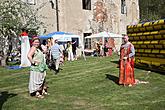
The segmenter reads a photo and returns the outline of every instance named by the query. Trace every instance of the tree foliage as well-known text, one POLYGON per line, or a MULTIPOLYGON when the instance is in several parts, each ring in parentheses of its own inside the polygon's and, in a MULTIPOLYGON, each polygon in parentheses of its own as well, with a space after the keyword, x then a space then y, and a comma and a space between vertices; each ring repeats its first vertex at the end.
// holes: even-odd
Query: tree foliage
POLYGON ((32 7, 26 3, 23 2, 19 0, 1 0, 0 3, 0 45, 2 48, 6 48, 8 46, 12 43, 13 43, 13 40, 19 38, 17 37, 20 33, 22 28, 25 28, 29 30, 35 30, 37 32, 39 31, 39 27, 44 24, 43 23, 39 21, 37 15, 38 9, 32 9, 32 7))
POLYGON ((139 0, 140 14, 140 16, 141 22, 146 21, 151 21, 160 19, 164 19, 165 17, 165 6, 164 8, 165 4, 165 1, 163 0, 139 0))

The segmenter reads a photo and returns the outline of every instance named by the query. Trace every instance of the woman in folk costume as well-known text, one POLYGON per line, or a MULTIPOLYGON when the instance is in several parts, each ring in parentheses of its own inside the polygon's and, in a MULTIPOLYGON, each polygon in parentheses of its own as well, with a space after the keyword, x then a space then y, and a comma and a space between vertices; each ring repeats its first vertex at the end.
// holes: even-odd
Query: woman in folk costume
POLYGON ((131 86, 135 84, 134 71, 134 62, 135 50, 133 44, 128 41, 129 37, 128 39, 128 36, 125 35, 123 38, 123 44, 121 45, 120 52, 120 69, 119 80, 119 84, 123 84, 125 86, 131 86))
POLYGON ((41 98, 45 97, 42 95, 47 94, 47 86, 46 88, 45 83, 46 71, 47 67, 44 55, 41 50, 40 43, 40 41, 38 37, 34 37, 32 40, 32 47, 31 47, 29 52, 28 54, 28 58, 31 63, 30 73, 29 84, 29 91, 31 96, 36 96, 37 98, 41 98))

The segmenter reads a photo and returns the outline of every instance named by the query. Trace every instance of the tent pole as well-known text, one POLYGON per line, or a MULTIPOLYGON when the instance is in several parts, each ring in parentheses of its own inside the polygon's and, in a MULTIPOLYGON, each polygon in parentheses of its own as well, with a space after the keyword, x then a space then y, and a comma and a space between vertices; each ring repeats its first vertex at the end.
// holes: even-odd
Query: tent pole
POLYGON ((104 55, 104 43, 105 39, 106 38, 102 37, 102 47, 103 51, 102 49, 103 53, 103 57, 104 55))
POLYGON ((81 44, 82 52, 84 60, 86 61, 86 58, 84 50, 84 44, 81 44))

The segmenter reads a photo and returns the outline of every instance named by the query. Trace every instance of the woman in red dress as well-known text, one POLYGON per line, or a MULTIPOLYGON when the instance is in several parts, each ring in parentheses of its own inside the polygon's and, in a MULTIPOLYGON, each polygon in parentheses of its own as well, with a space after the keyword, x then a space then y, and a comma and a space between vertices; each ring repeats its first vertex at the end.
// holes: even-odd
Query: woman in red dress
POLYGON ((134 62, 135 50, 133 44, 128 41, 129 37, 128 39, 128 36, 124 36, 123 39, 123 44, 121 45, 120 52, 120 65, 119 63, 120 67, 119 82, 119 84, 121 84, 125 86, 131 86, 135 84, 134 71, 134 62))

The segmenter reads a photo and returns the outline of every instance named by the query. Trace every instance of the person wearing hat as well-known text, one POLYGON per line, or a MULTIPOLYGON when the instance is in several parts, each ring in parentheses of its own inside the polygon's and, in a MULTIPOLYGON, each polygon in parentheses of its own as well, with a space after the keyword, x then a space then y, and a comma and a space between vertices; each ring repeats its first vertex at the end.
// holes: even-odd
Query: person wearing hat
POLYGON ((57 38, 54 42, 54 44, 51 48, 51 53, 55 67, 55 73, 56 75, 59 71, 60 57, 60 53, 61 55, 62 51, 59 44, 58 45, 58 41, 57 38))
POLYGON ((120 54, 119 69, 119 84, 126 86, 133 86, 135 84, 134 71, 134 64, 135 50, 133 45, 130 41, 129 43, 129 39, 127 35, 126 35, 122 38, 123 42, 120 48, 120 54))

